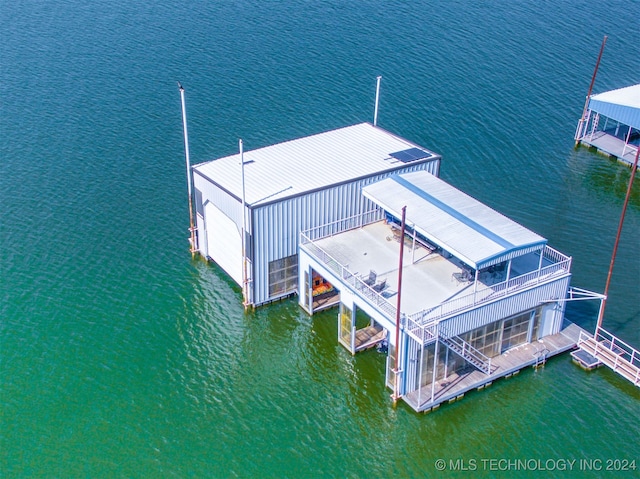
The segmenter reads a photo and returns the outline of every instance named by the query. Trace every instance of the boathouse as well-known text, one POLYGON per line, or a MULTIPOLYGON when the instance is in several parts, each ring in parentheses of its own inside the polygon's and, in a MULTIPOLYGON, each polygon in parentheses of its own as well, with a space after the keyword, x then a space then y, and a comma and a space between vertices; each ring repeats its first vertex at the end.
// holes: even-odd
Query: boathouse
POLYGON ((362 188, 362 195, 373 207, 358 215, 303 231, 300 236, 299 304, 312 315, 316 309, 314 290, 318 277, 339 290, 338 341, 353 353, 382 341, 388 344, 386 383, 396 399, 401 398, 417 411, 431 410, 443 402, 459 399, 467 390, 483 388, 497 378, 513 375, 525 366, 540 364, 549 356, 565 351, 575 346, 581 328, 564 324, 565 301, 569 291, 571 258, 551 248, 545 239, 453 187, 428 171, 397 172, 362 188), (406 218, 402 229, 402 211, 405 207, 406 218))
MULTIPOLYGON (((362 195, 363 187, 394 175, 418 171, 425 171, 438 176, 441 157, 435 153, 369 123, 363 123, 225 157, 197 165, 192 168, 193 176, 196 237, 196 248, 202 256, 216 262, 243 290, 245 305, 260 305, 296 293, 298 286, 298 247, 300 232, 354 217, 381 220, 383 212, 374 202, 362 195)), ((338 299, 332 284, 317 277, 314 294, 326 307, 338 299)))
POLYGON ((593 95, 589 98, 585 115, 579 122, 575 136, 576 142, 595 148, 604 153, 617 158, 628 165, 633 165, 634 159, 640 143, 640 84, 630 86, 593 95))

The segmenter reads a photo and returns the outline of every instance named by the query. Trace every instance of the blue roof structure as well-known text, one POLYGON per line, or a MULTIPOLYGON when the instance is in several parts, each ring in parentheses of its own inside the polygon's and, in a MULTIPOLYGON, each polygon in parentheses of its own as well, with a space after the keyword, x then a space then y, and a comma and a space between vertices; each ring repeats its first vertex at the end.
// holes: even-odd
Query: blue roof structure
POLYGON ((605 92, 591 96, 589 103, 589 109, 624 124, 640 130, 640 84, 605 92))
POLYGON ((438 178, 427 172, 419 171, 391 177, 363 188, 363 195, 397 218, 401 216, 402 207, 407 205, 406 216, 407 224, 429 241, 447 251, 474 269, 482 269, 545 247, 547 240, 438 178))

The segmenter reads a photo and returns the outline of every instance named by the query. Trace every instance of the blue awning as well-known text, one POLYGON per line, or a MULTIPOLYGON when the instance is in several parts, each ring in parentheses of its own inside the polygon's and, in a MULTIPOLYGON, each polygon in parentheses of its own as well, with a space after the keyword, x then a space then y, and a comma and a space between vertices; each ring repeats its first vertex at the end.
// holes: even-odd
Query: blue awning
POLYGON ((589 103, 589 109, 624 124, 640 130, 640 84, 605 92, 591 96, 589 103))
POLYGON ((547 244, 547 240, 427 172, 418 171, 399 175, 393 176, 362 188, 363 195, 378 205, 394 217, 400 218, 402 206, 407 206, 407 223, 430 242, 452 254, 474 269, 482 269, 530 252, 542 249, 547 244))

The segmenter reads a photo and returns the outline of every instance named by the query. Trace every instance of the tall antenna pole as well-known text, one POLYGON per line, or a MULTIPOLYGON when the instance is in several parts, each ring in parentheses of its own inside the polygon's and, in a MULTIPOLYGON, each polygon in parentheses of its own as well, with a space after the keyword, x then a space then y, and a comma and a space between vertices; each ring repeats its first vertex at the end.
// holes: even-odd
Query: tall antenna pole
POLYGON ((245 207, 246 203, 245 194, 245 173, 243 153, 243 142, 241 138, 239 141, 239 146, 241 166, 242 190, 242 248, 243 274, 243 282, 242 286, 243 294, 243 304, 246 310, 249 304, 248 299, 248 284, 247 271, 246 248, 246 216, 245 207))
POLYGON ((400 397, 398 377, 399 375, 399 357, 400 353, 399 336, 401 317, 401 301, 402 283, 403 261, 404 239, 406 223, 406 206, 403 206, 402 211, 401 231, 400 240, 399 266, 398 279, 397 305, 396 310, 395 346, 394 371, 395 376, 393 397, 394 405, 400 397))
POLYGON ((596 328, 594 333, 594 337, 598 337, 598 331, 602 326, 602 324, 611 278, 620 238, 627 207, 630 198, 635 175, 638 165, 638 161, 640 152, 640 148, 638 148, 632 168, 631 174, 622 210, 612 255, 604 292, 604 297, 599 312, 596 328))
POLYGON ((377 124, 378 111, 379 99, 381 76, 377 76, 376 93, 375 101, 373 125, 376 126, 377 124))
POLYGON ((187 125, 185 99, 184 89, 179 81, 178 83, 181 99, 182 116, 183 124, 183 131, 185 150, 185 157, 187 173, 188 192, 189 200, 189 205, 190 225, 189 229, 190 233, 190 251, 193 258, 197 249, 196 238, 195 233, 196 229, 194 225, 192 190, 192 175, 190 163, 189 148, 187 125))
POLYGON ((603 53, 608 36, 605 35, 602 42, 601 47, 592 77, 582 114, 576 134, 575 141, 576 139, 576 146, 582 136, 582 131, 585 126, 586 119, 586 115, 588 108, 589 101, 595 81, 599 66, 603 53))

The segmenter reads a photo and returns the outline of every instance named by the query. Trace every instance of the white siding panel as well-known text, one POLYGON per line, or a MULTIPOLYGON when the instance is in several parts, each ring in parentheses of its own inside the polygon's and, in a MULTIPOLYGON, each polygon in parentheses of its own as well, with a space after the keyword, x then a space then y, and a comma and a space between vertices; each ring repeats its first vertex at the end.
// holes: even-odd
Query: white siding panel
POLYGON ((208 256, 211 258, 222 268, 240 285, 242 284, 242 247, 241 234, 233 220, 228 217, 212 203, 208 202, 204 206, 205 214, 205 223, 207 226, 207 246, 208 256))
POLYGON ((194 174, 194 187, 201 191, 203 204, 207 203, 207 200, 211 202, 228 217, 232 219, 236 224, 241 227, 242 223, 241 206, 241 202, 205 178, 198 174, 194 174))

